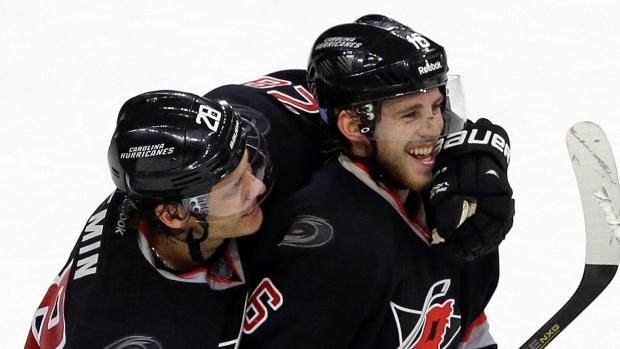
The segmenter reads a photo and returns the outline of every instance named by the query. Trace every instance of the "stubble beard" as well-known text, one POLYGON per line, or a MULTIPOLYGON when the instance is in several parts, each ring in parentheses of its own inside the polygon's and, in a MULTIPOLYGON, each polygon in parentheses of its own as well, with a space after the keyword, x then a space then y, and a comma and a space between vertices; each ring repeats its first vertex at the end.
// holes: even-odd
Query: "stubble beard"
POLYGON ((421 166, 412 165, 411 161, 403 155, 386 154, 385 156, 379 156, 378 161, 384 173, 395 185, 401 189, 408 189, 412 191, 418 192, 427 188, 430 186, 432 178, 432 170, 421 166))

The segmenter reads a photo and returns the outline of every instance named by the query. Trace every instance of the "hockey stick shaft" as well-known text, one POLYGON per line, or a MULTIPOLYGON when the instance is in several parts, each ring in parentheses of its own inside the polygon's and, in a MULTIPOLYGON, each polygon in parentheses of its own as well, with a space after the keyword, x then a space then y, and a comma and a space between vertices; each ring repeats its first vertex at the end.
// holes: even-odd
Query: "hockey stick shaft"
POLYGON ((546 323, 527 340, 519 349, 543 349, 582 312, 585 308, 589 306, 607 286, 613 278, 616 273, 618 265, 586 265, 582 279, 576 291, 563 307, 546 323))
POLYGON ((580 122, 572 126, 567 133, 566 142, 578 185, 584 215, 586 239, 586 263, 581 281, 576 291, 563 307, 522 345, 519 349, 543 349, 554 339, 599 296, 615 276, 620 260, 620 250, 614 235, 620 224, 620 216, 614 205, 620 203, 620 190, 617 171, 612 151, 606 136, 599 126, 590 122, 580 122))

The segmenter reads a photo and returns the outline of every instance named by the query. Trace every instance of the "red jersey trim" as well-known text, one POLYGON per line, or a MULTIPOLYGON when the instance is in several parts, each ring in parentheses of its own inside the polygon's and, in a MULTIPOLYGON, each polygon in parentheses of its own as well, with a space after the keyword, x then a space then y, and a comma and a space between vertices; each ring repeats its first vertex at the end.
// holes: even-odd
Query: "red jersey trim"
MULTIPOLYGON (((403 204, 396 194, 393 192, 382 183, 377 182, 377 185, 393 198, 393 199, 403 216, 407 218, 410 223, 422 233, 427 240, 429 244, 432 240, 430 231, 420 222, 418 217, 420 216, 422 208, 422 204, 418 205, 414 217, 412 218, 407 215, 403 204)), ((367 166, 358 161, 351 160, 353 164, 354 164, 361 169, 366 173, 370 175, 370 171, 367 166)))
POLYGON ((487 320, 485 313, 481 313, 481 315, 475 320, 474 321, 467 330, 463 337, 461 341, 466 342, 470 340, 471 335, 475 328, 485 323, 487 320))

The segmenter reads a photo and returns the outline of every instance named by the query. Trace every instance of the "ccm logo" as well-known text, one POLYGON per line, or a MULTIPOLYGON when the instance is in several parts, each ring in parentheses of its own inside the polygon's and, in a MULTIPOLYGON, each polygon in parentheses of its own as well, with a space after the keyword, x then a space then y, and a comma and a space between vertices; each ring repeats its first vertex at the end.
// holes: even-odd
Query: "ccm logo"
POLYGON ((509 164, 511 151, 509 145, 502 136, 487 130, 483 137, 478 136, 478 129, 473 129, 471 130, 464 130, 451 133, 445 137, 439 139, 437 146, 437 152, 467 143, 473 145, 490 145, 498 150, 505 157, 508 164, 509 164))

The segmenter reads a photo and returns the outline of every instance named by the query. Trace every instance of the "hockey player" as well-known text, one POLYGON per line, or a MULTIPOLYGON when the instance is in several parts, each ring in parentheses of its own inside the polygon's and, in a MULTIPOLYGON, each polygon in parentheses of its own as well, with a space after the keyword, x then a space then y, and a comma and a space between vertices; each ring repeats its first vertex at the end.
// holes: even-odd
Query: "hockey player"
POLYGON ((325 348, 492 349, 498 347, 489 333, 484 310, 498 283, 498 246, 512 225, 514 202, 506 174, 509 152, 508 138, 503 129, 485 120, 465 125, 459 117, 457 80, 449 80, 445 50, 441 46, 404 25, 383 16, 369 15, 354 22, 333 27, 319 36, 310 53, 307 72, 310 89, 317 99, 322 117, 330 126, 334 136, 333 148, 339 150, 311 179, 305 187, 267 213, 254 254, 248 253, 257 272, 249 278, 254 290, 248 302, 240 348, 325 348), (436 158, 432 150, 436 147, 443 149, 436 158))
POLYGON ((269 195, 275 198, 288 195, 306 181, 311 171, 323 161, 317 147, 319 118, 318 109, 305 87, 294 85, 290 80, 305 81, 305 71, 273 73, 244 85, 223 86, 210 93, 233 102, 238 94, 244 104, 237 109, 217 98, 174 91, 159 91, 142 94, 127 101, 121 109, 108 153, 111 175, 118 189, 101 204, 88 221, 64 268, 55 280, 35 313, 25 349, 60 348, 234 348, 240 332, 247 289, 243 286, 246 276, 241 264, 235 237, 254 233, 262 223, 263 213, 259 205, 269 208, 270 202, 264 199, 270 191, 273 177, 280 183, 269 195), (271 142, 276 146, 287 144, 286 151, 266 148, 264 137, 278 139, 271 142), (306 105, 295 105, 295 101, 309 101, 306 105), (276 157, 267 156, 272 150, 276 157))

